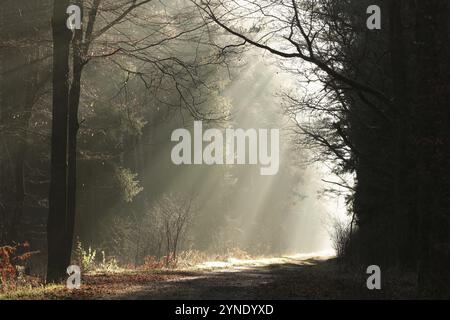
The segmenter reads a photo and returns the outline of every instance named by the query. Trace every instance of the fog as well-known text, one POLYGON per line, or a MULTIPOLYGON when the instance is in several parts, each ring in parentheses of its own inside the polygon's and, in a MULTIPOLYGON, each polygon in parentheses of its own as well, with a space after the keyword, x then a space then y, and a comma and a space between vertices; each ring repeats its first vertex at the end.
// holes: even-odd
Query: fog
MULTIPOLYGON (((139 169, 142 164, 131 169, 139 174, 138 178, 143 189, 130 205, 112 205, 101 224, 105 227, 105 221, 113 221, 116 216, 129 217, 131 212, 140 217, 152 211, 152 205, 165 195, 186 195, 194 199, 195 211, 182 245, 182 250, 196 250, 218 253, 237 248, 249 253, 269 255, 320 252, 332 253, 329 230, 332 217, 346 218, 344 201, 342 197, 321 196, 322 191, 329 186, 321 180, 333 180, 330 171, 325 165, 309 161, 309 151, 296 144, 290 129, 292 124, 283 111, 279 94, 288 87, 294 85, 282 71, 268 59, 249 51, 238 70, 234 70, 228 79, 228 84, 222 93, 230 112, 229 120, 204 122, 204 128, 247 128, 261 129, 280 128, 280 170, 276 176, 261 176, 259 165, 194 165, 174 165, 170 158, 171 150, 177 143, 169 141, 173 130, 184 127, 192 130, 194 119, 176 112, 165 121, 154 121, 132 153, 144 153, 143 169, 139 169)), ((82 215, 79 230, 91 230, 85 241, 98 243, 96 229, 90 228, 92 220, 82 215)), ((143 227, 138 230, 145 235, 155 233, 154 229, 148 230, 143 227)))

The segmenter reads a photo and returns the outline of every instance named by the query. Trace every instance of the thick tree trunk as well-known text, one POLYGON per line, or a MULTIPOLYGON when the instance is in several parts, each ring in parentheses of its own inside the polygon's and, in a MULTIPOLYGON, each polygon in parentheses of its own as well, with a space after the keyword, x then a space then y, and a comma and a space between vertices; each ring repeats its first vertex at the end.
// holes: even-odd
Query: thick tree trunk
MULTIPOLYGON (((78 115, 81 91, 81 83, 82 73, 84 66, 87 62, 85 58, 88 52, 98 10, 101 0, 95 0, 92 5, 90 12, 85 35, 83 40, 83 29, 76 30, 73 42, 73 68, 72 83, 70 88, 69 99, 68 132, 68 188, 67 211, 66 234, 66 246, 67 254, 65 258, 67 264, 70 264, 74 237, 76 214, 77 184, 77 141, 79 126, 78 115)), ((84 6, 83 1, 79 0, 75 3, 83 10, 84 6)))
POLYGON ((71 33, 66 26, 66 12, 67 8, 70 4, 70 0, 54 0, 53 21, 52 20, 53 34, 53 104, 52 119, 51 176, 49 199, 49 212, 47 228, 48 251, 47 282, 52 282, 59 281, 64 278, 66 269, 67 246, 65 244, 66 235, 67 191, 67 140, 69 88, 68 78, 69 76, 69 57, 71 37, 71 33))

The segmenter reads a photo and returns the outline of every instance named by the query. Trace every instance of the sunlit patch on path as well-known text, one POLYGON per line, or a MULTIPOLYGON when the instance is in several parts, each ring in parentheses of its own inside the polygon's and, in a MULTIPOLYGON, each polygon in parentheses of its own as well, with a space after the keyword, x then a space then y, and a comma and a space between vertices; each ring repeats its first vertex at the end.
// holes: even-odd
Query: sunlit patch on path
POLYGON ((286 255, 279 257, 266 257, 251 259, 240 259, 231 257, 226 261, 210 261, 201 263, 195 266, 194 269, 202 270, 215 269, 236 269, 243 268, 262 267, 266 267, 271 265, 292 264, 298 264, 300 265, 311 264, 311 259, 315 259, 320 260, 332 258, 334 255, 334 251, 321 251, 312 253, 300 254, 286 255))

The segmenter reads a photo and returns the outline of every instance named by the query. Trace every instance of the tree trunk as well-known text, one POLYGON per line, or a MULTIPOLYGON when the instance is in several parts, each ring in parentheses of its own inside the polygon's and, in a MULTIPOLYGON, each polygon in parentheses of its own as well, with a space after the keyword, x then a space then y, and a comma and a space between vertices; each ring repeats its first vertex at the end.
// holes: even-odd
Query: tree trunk
POLYGON ((73 76, 70 90, 69 99, 68 132, 68 188, 67 205, 66 244, 67 255, 66 258, 66 264, 70 264, 73 244, 76 210, 77 175, 77 139, 79 127, 78 114, 81 89, 81 81, 83 65, 81 49, 82 31, 78 30, 75 35, 73 49, 73 76))
POLYGON ((71 32, 66 26, 66 12, 67 8, 70 4, 70 0, 54 0, 52 27, 53 31, 53 99, 52 122, 51 157, 51 176, 49 198, 49 213, 47 227, 48 255, 47 276, 47 282, 54 282, 62 280, 65 275, 66 267, 67 248, 65 241, 67 202, 67 140, 69 88, 68 78, 69 76, 69 57, 71 37, 71 32))

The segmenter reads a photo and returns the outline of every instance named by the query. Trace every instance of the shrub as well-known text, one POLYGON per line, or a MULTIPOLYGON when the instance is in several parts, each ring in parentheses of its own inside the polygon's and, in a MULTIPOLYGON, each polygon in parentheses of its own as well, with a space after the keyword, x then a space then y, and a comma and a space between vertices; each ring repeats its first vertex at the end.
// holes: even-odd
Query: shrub
POLYGON ((132 172, 130 169, 119 167, 116 171, 116 177, 119 184, 122 195, 123 200, 129 203, 133 201, 134 197, 135 197, 144 189, 140 185, 137 179, 138 174, 132 172))
POLYGON ((101 251, 102 255, 102 261, 99 267, 99 269, 103 270, 104 271, 115 271, 119 269, 118 263, 115 257, 114 257, 107 259, 104 251, 101 251))
POLYGON ((97 252, 90 247, 87 250, 83 248, 81 241, 77 241, 77 244, 75 252, 77 264, 80 266, 83 271, 91 271, 95 269, 96 265, 96 256, 97 252))
POLYGON ((174 264, 176 265, 177 256, 185 241, 189 227, 193 220, 195 211, 194 196, 189 196, 177 194, 165 194, 155 203, 152 210, 156 221, 156 233, 159 237, 158 242, 160 245, 160 252, 164 252, 167 267, 174 264))
POLYGON ((333 229, 331 232, 331 237, 333 249, 335 250, 338 258, 343 258, 346 256, 348 249, 350 243, 351 231, 350 225, 344 222, 339 220, 334 221, 333 229))
POLYGON ((14 246, 6 246, 0 247, 0 264, 1 282, 2 288, 6 287, 8 281, 17 279, 19 267, 19 264, 24 262, 28 259, 39 251, 30 252, 32 251, 27 251, 30 245, 26 242, 22 244, 18 244, 14 246), (18 253, 22 251, 25 253, 18 253))

